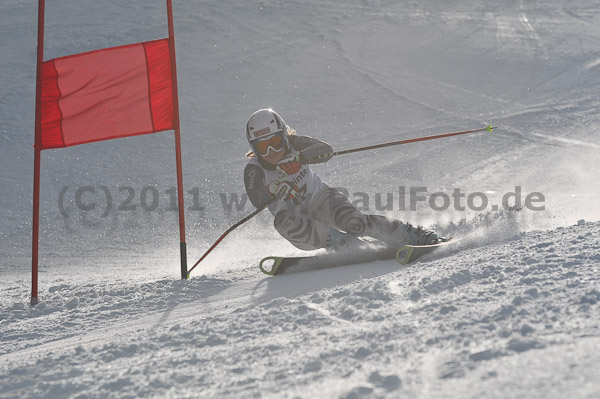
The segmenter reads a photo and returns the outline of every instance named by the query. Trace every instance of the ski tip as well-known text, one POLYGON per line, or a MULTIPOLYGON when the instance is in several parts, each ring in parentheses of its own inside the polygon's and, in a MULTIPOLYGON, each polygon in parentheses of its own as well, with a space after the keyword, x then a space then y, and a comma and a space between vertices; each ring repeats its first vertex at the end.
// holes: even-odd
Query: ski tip
POLYGON ((414 246, 406 246, 399 248, 396 254, 396 259, 400 264, 405 265, 409 263, 411 259, 414 250, 414 246))
POLYGON ((494 127, 490 124, 491 125, 489 125, 484 129, 487 131, 491 133, 492 132, 494 131, 492 130, 496 128, 494 127))
POLYGON ((283 260, 284 259, 280 257, 273 256, 267 257, 262 259, 259 265, 260 270, 265 274, 271 276, 276 275, 277 271, 283 260))

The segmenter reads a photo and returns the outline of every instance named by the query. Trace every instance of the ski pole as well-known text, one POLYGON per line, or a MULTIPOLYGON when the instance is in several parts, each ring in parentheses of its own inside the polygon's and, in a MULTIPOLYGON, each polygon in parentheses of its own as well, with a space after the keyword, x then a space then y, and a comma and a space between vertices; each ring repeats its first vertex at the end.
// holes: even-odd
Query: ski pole
POLYGON ((188 280, 190 275, 190 274, 199 263, 210 253, 211 253, 214 248, 232 231, 261 212, 278 199, 273 197, 273 199, 244 218, 235 224, 219 237, 219 238, 204 254, 192 267, 192 268, 188 270, 187 275, 188 280))
POLYGON ((319 155, 311 158, 304 163, 325 158, 329 158, 334 156, 381 148, 392 146, 401 145, 415 142, 438 139, 448 137, 473 133, 486 131, 491 132, 496 128, 489 125, 487 127, 478 129, 435 135, 403 140, 373 145, 328 153, 319 155))

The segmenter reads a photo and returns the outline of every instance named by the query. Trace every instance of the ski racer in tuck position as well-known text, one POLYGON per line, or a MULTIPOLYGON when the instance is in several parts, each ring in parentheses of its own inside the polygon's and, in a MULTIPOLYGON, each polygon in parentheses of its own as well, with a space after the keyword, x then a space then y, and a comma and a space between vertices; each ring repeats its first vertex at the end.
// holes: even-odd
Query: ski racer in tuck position
POLYGON ((274 228, 292 244, 301 250, 313 250, 321 248, 336 249, 349 247, 361 242, 357 237, 368 236, 390 245, 426 245, 435 244, 443 240, 434 232, 379 215, 365 214, 360 211, 340 192, 321 181, 320 177, 311 170, 310 164, 326 162, 331 156, 314 160, 314 157, 333 152, 332 147, 323 141, 307 136, 296 136, 294 130, 287 126, 281 116, 271 109, 261 109, 252 114, 246 126, 246 137, 252 149, 245 155, 250 159, 244 171, 245 188, 251 202, 257 209, 276 199, 278 200, 269 205, 269 210, 274 216, 274 228))

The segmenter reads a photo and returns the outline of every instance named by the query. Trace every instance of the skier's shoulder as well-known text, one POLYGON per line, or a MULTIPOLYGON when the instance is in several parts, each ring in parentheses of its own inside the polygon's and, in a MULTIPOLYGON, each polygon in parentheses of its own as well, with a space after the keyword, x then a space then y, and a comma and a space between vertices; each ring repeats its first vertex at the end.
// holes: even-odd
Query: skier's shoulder
POLYGON ((259 175, 264 176, 265 174, 264 168, 262 166, 256 157, 253 157, 248 160, 244 169, 244 175, 245 177, 259 175))
POLYGON ((264 171, 264 167, 259 161, 257 156, 253 156, 248 158, 248 162, 246 162, 246 166, 244 169, 246 173, 251 170, 255 170, 258 169, 262 171, 263 169, 264 171))
POLYGON ((297 135, 295 134, 293 135, 288 136, 288 139, 292 146, 300 145, 305 144, 313 143, 316 141, 320 141, 310 136, 302 135, 297 135))
POLYGON ((246 169, 254 167, 258 167, 260 168, 261 166, 256 156, 252 156, 254 157, 250 157, 247 162, 245 167, 246 169))
MULTIPOLYGON (((331 145, 321 140, 314 138, 310 136, 290 136, 290 143, 293 148, 297 151, 302 153, 305 158, 308 159, 323 155, 324 154, 330 153, 334 150, 331 145)), ((324 157, 323 159, 316 161, 312 161, 309 163, 318 163, 325 162, 331 157, 324 157)))
POLYGON ((316 146, 329 146, 329 144, 319 139, 310 136, 304 135, 291 135, 289 137, 290 145, 297 150, 303 150, 309 147, 316 146))

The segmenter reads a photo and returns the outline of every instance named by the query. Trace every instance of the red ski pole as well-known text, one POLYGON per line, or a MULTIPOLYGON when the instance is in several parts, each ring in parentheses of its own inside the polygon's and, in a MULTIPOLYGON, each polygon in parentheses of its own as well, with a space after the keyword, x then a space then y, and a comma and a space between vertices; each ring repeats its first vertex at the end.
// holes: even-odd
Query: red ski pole
POLYGON ((204 254, 192 267, 187 273, 187 277, 189 280, 189 276, 192 270, 205 258, 229 233, 235 229, 261 212, 278 199, 274 198, 266 204, 256 210, 235 224, 219 237, 219 238, 204 254))

